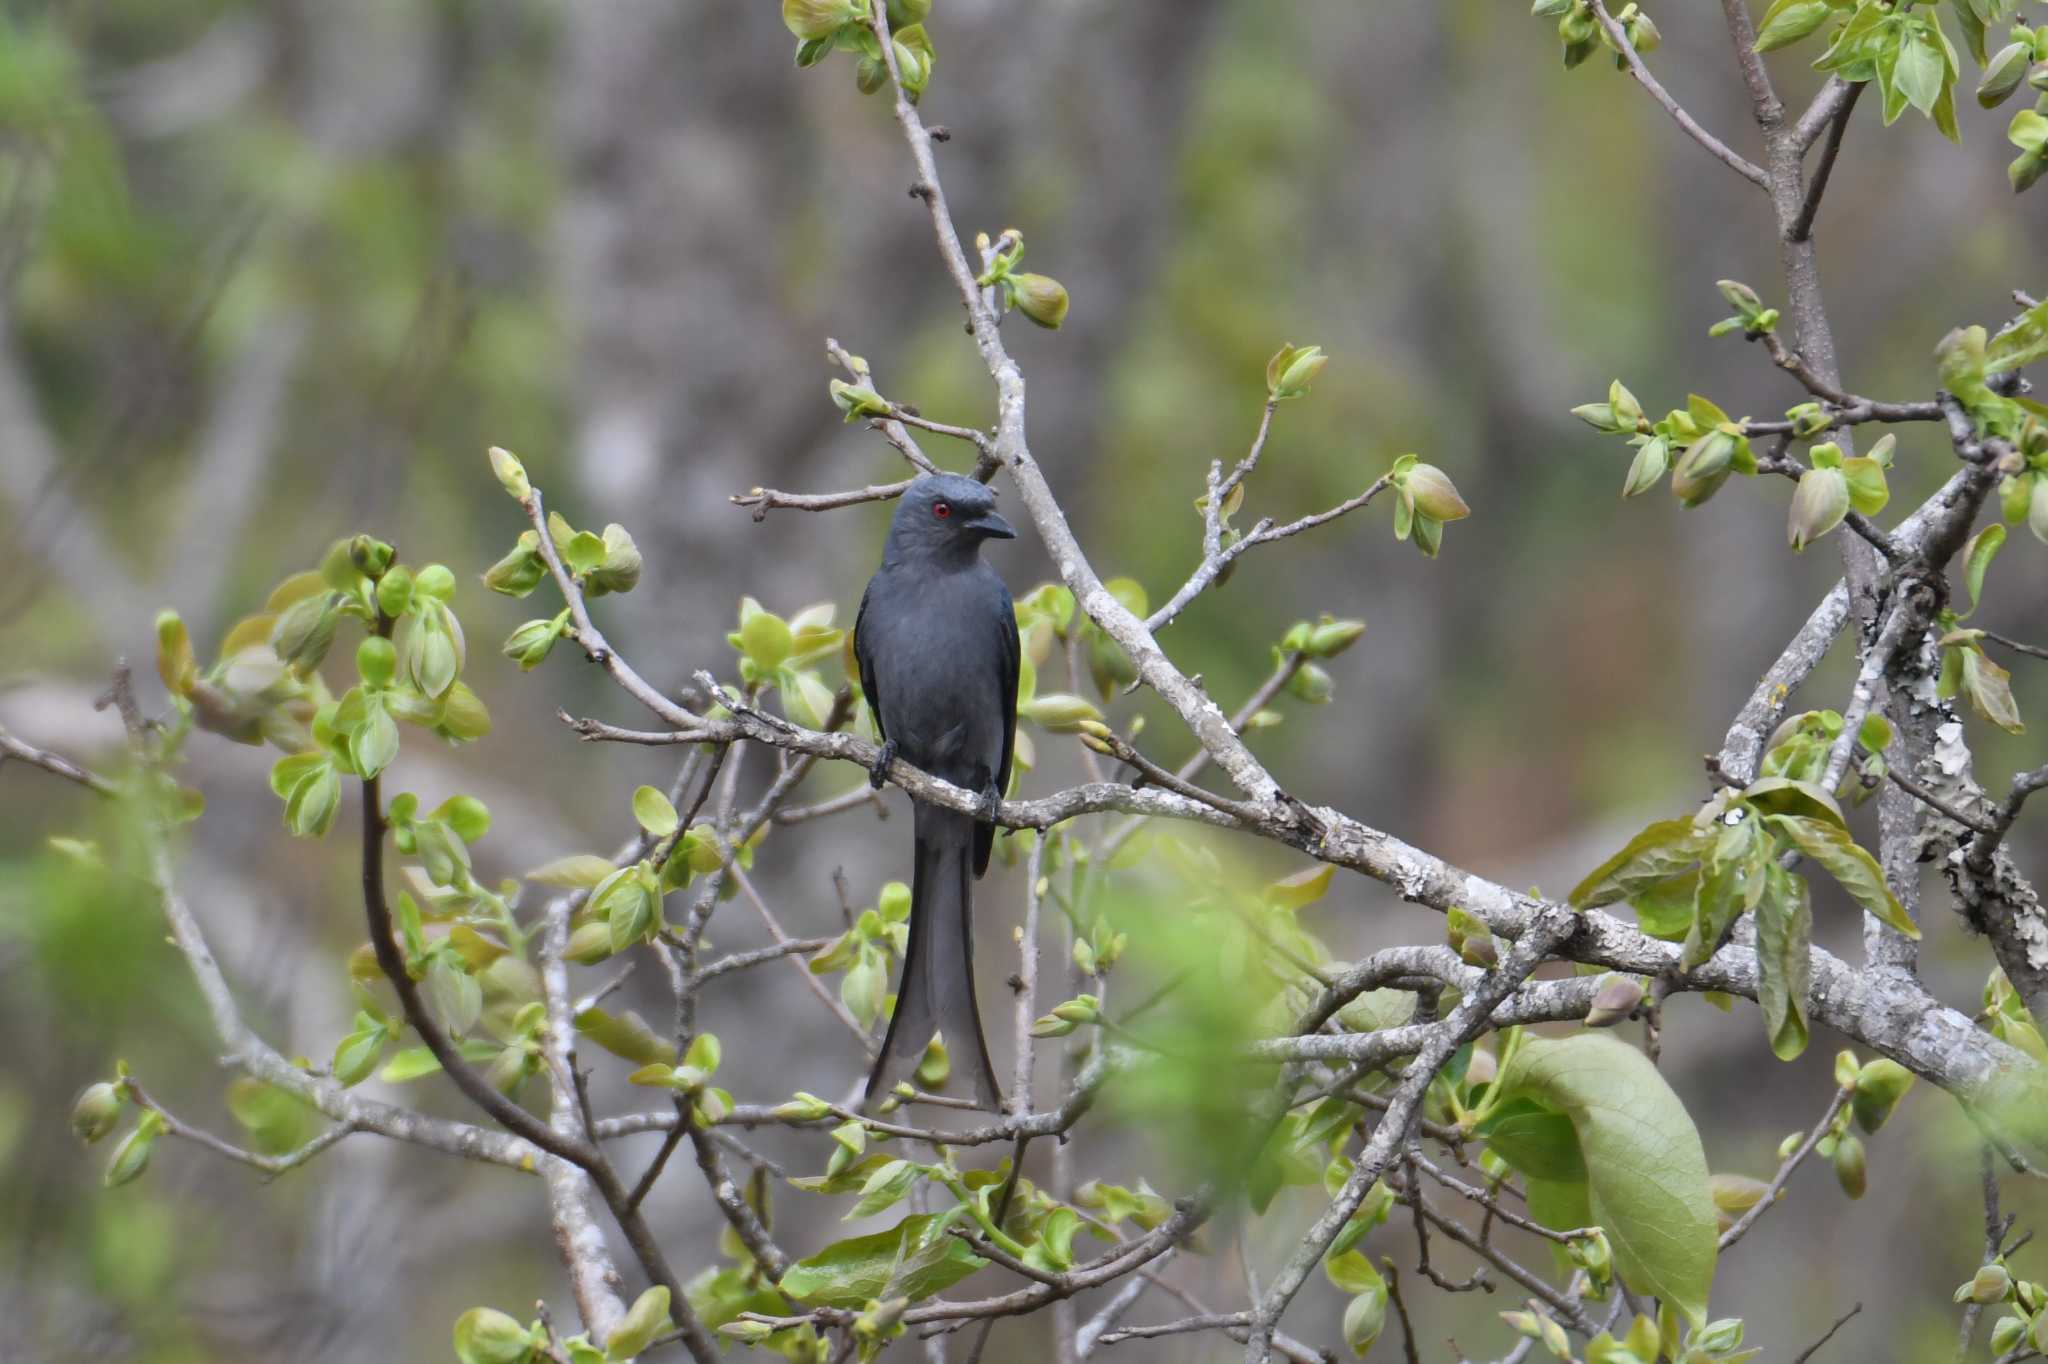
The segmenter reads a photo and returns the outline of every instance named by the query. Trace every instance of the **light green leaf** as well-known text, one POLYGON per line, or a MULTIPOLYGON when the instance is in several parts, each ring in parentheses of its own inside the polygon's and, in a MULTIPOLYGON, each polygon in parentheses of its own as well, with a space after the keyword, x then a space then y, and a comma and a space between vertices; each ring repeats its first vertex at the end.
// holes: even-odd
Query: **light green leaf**
POLYGON ((986 1265, 961 1240, 937 1228, 938 1217, 917 1214, 887 1231, 837 1242, 790 1267, 778 1284, 785 1295, 807 1305, 862 1309, 869 1300, 902 1295, 916 1302, 941 1292, 986 1265))
POLYGON ((1297 910, 1320 900, 1327 892, 1335 871, 1335 864, 1325 863, 1271 883, 1265 892, 1268 903, 1286 910, 1297 910))
POLYGON ((2048 356, 2048 302, 2043 302, 2030 309, 2013 323, 1990 339, 1986 349, 1986 372, 1993 375, 2011 371, 2048 356))
POLYGON ((440 1062, 427 1047, 420 1046, 405 1049, 398 1052, 379 1074, 379 1078, 386 1083, 403 1083, 437 1072, 442 1068, 440 1062))
POLYGON ((679 815, 663 791, 648 785, 642 785, 635 790, 632 800, 632 807, 636 820, 646 832, 658 839, 674 833, 679 824, 679 815))
POLYGON ((1966 580, 1971 605, 1970 610, 1958 619, 1966 619, 1974 613, 1980 603, 1983 584, 1989 566, 2005 542, 2007 533, 2003 524, 1992 522, 1980 530, 1965 546, 1966 580))
POLYGON ((676 1053, 673 1044, 659 1036, 635 1011, 627 1010, 615 1016, 597 1007, 590 1007, 576 1014, 573 1020, 577 1031, 616 1056, 643 1066, 655 1063, 675 1063, 676 1053))
POLYGON ((880 1213, 896 1203, 908 1194, 923 1171, 913 1162, 901 1159, 892 1159, 875 1169, 862 1186, 860 1199, 843 1220, 851 1220, 880 1213))
POLYGON ((1980 648, 1967 647, 1960 650, 1962 668, 1961 685, 1973 706, 1983 718, 2013 734, 2023 733, 2025 728, 2010 688, 2010 673, 1983 653, 1980 648))
POLYGON ((1811 906, 1807 882, 1772 863, 1768 869, 1768 887, 1756 910, 1757 952, 1760 974, 1758 998, 1772 1050, 1782 1060, 1794 1060, 1808 1046, 1807 1001, 1810 979, 1811 906))
POLYGON ((1476 1130, 1492 1150, 1516 1170, 1533 1179, 1570 1183, 1585 1181, 1587 1174, 1574 1127, 1568 1117, 1531 1099, 1523 1098, 1502 1102, 1476 1130))
POLYGON ((1765 13, 1759 25, 1755 48, 1760 53, 1769 52, 1802 40, 1818 29, 1833 11, 1826 0, 1776 0, 1765 13))
POLYGON ((592 854, 571 854, 551 861, 524 874, 522 879, 545 885, 571 889, 585 889, 595 887, 617 869, 608 859, 592 854))
POLYGON ((1636 835, 1621 851, 1593 871, 1571 892, 1570 903, 1577 908, 1594 908, 1622 901, 1679 873, 1700 859, 1705 844, 1689 818, 1655 822, 1636 835))
POLYGON ((669 1288, 658 1285, 644 1291, 612 1331, 606 1342, 606 1361, 628 1361, 649 1347, 655 1338, 671 1328, 669 1288))
POLYGON ((1801 816, 1777 815, 1769 818, 1792 839, 1799 849, 1836 879, 1864 909, 1909 938, 1917 940, 1921 933, 1888 888, 1874 858, 1838 826, 1801 816))
POLYGON ((1931 116, 1947 77, 1944 59, 1931 40, 1906 30, 1893 68, 1892 84, 1908 103, 1925 115, 1931 116))
POLYGON ((1586 1169, 1587 1209, 1606 1231, 1621 1275, 1636 1291, 1663 1297, 1697 1325, 1703 1323, 1717 1255, 1716 1225, 1703 1149, 1691 1118, 1656 1068, 1638 1050, 1610 1037, 1591 1033, 1553 1040, 1525 1036, 1496 1082, 1503 1096, 1530 1098, 1570 1119, 1586 1169))

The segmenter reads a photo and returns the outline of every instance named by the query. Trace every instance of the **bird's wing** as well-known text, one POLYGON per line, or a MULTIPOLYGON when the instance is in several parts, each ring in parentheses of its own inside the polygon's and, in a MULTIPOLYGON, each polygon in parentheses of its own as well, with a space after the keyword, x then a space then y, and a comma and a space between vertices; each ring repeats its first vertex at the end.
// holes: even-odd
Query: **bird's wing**
POLYGON ((1017 698, 1020 679, 1021 649, 1017 620, 1011 595, 1005 585, 1000 591, 1000 644, 998 656, 1000 670, 1004 732, 999 768, 996 777, 998 795, 1007 795, 1012 768, 1017 717, 1017 698))
MULTIPOLYGON (((1018 690, 1020 677, 1021 645, 1014 606, 1008 589, 998 581, 999 627, 997 656, 1003 725, 1002 747, 995 779, 995 789, 999 797, 1007 795, 1013 762, 1018 690)), ((976 824, 974 874, 978 877, 986 872, 996 827, 990 824, 976 824)))
POLYGON ((887 738, 883 725, 881 707, 869 651, 863 636, 862 624, 874 589, 874 580, 871 579, 864 593, 854 625, 854 649, 859 671, 861 688, 879 737, 886 743, 887 738))

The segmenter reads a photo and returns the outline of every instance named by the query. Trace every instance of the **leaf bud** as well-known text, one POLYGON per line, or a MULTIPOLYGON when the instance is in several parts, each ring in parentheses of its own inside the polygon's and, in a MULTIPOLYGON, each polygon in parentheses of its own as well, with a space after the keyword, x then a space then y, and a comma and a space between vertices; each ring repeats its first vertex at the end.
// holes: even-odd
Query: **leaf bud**
POLYGON ((1816 468, 1809 470, 1800 477, 1788 514, 1788 542, 1795 553, 1799 552, 1840 525, 1850 509, 1850 494, 1846 477, 1840 468, 1816 468))
POLYGON ((1597 989, 1585 1021, 1588 1027, 1610 1027, 1628 1018, 1644 998, 1644 987, 1637 977, 1619 973, 1609 973, 1597 989))
POLYGON ((1059 329, 1067 315, 1070 300, 1066 289, 1056 280, 1047 276, 1020 271, 1007 277, 1013 305, 1031 321, 1046 329, 1059 329))
POLYGON ((1874 1133, 1880 1129, 1895 1109, 1899 1101, 1915 1082, 1915 1076, 1903 1066, 1887 1058, 1879 1058, 1863 1066, 1856 1079, 1852 1107, 1856 1123, 1866 1132, 1874 1133))
POLYGON ((94 1143, 108 1135, 117 1124, 124 1104, 122 1093, 114 1084, 99 1081, 83 1090, 75 1102, 70 1119, 73 1132, 85 1143, 94 1143))

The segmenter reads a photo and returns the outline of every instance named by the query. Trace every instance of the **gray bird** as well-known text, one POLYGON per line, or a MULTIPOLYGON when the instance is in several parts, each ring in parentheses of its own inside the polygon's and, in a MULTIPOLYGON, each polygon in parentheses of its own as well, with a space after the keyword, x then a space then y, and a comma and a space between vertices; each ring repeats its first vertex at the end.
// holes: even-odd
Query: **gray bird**
POLYGON ((980 556, 983 540, 1014 538, 1015 530, 996 512, 992 490, 970 478, 947 474, 921 476, 906 489, 895 512, 880 567, 867 586, 854 629, 861 684, 884 744, 870 777, 879 788, 894 757, 983 796, 985 818, 913 802, 914 854, 910 927, 897 1003, 866 1092, 871 1098, 914 1070, 935 1031, 945 1036, 955 1067, 970 1075, 979 1104, 999 1111, 1002 1098, 980 1026, 973 974, 970 885, 986 871, 994 835, 993 815, 1011 774, 1020 661, 1019 635, 1011 596, 1000 576, 980 556))

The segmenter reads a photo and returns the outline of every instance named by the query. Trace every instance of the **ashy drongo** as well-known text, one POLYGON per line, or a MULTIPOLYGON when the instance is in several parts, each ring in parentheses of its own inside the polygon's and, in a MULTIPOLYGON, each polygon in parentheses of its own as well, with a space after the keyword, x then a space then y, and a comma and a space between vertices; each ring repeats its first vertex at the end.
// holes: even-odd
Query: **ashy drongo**
POLYGON ((1019 634, 1010 592, 979 552, 985 539, 1014 537, 1016 531, 996 512, 993 493, 982 483, 954 474, 920 476, 906 489, 895 512, 880 566, 866 589, 856 623, 854 645, 864 693, 884 743, 871 778, 877 787, 895 757, 984 797, 985 818, 913 801, 914 854, 910 927, 897 1003, 868 1086, 869 1099, 914 1071, 934 1033, 943 1033, 954 1067, 970 1076, 978 1103, 997 1111, 1002 1098, 980 1027, 973 974, 970 882, 987 868, 994 835, 993 814, 1010 778, 1020 662, 1019 634))

